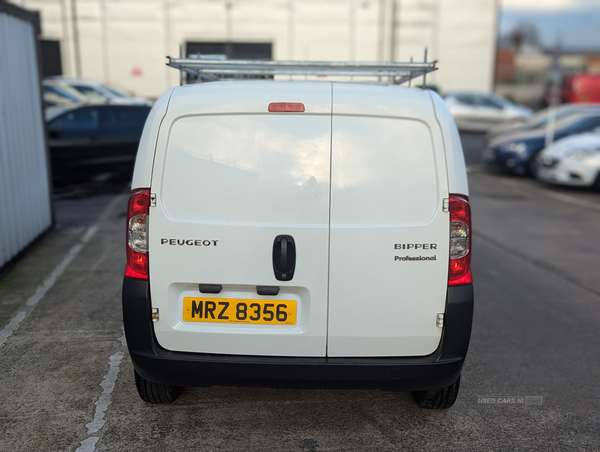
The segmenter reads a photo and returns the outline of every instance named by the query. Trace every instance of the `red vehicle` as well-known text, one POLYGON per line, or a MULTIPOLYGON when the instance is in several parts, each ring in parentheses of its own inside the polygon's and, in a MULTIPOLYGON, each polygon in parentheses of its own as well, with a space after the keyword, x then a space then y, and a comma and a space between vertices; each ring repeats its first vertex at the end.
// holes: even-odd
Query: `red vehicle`
POLYGON ((565 77, 561 90, 561 103, 579 103, 600 102, 600 75, 580 74, 576 74, 576 75, 565 77))

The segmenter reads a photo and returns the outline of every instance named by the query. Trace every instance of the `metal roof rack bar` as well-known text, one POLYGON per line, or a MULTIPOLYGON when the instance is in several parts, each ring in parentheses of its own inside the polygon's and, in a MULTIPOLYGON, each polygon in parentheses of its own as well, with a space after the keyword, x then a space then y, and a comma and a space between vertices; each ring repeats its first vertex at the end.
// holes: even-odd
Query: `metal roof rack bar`
POLYGON ((196 76, 201 80, 216 80, 218 75, 232 76, 249 75, 272 76, 276 75, 333 76, 363 76, 386 77, 392 78, 394 84, 400 84, 438 69, 436 65, 437 61, 416 63, 411 62, 407 63, 349 62, 325 61, 271 61, 249 60, 227 60, 217 55, 194 55, 194 58, 176 58, 168 57, 168 66, 196 76))

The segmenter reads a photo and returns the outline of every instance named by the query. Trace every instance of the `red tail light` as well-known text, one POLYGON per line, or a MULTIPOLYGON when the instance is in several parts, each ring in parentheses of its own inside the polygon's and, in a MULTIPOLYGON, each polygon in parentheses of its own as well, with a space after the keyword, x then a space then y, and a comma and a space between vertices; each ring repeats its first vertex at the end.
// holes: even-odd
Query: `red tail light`
POLYGON ((470 266, 471 256, 471 215, 470 208, 467 196, 455 194, 451 194, 449 200, 450 222, 450 250, 449 273, 449 286, 454 286, 472 284, 472 279, 470 266))
POLYGON ((150 189, 144 189, 133 190, 128 203, 127 224, 127 260, 125 272, 125 277, 148 280, 148 253, 147 222, 150 203, 150 189))

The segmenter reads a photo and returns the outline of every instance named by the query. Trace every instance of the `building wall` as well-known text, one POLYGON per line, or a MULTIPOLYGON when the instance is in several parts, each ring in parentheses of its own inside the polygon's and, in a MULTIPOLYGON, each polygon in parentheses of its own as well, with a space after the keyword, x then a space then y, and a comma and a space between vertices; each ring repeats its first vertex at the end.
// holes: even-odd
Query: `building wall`
POLYGON ((38 57, 33 19, 12 5, 0 4, 0 273, 29 245, 52 225, 52 213, 47 151, 42 113, 38 57))
POLYGON ((78 29, 81 76, 118 83, 142 94, 156 97, 180 80, 177 72, 164 66, 166 55, 177 56, 180 44, 190 41, 272 42, 274 59, 310 60, 405 61, 422 61, 424 48, 428 47, 428 60, 439 59, 439 72, 431 74, 429 82, 438 84, 443 89, 492 90, 496 35, 497 0, 461 0, 458 8, 456 0, 137 0, 12 0, 28 8, 41 11, 44 39, 61 39, 65 74, 77 75, 74 40, 74 29, 78 29), (76 8, 77 26, 73 25, 73 4, 76 8))

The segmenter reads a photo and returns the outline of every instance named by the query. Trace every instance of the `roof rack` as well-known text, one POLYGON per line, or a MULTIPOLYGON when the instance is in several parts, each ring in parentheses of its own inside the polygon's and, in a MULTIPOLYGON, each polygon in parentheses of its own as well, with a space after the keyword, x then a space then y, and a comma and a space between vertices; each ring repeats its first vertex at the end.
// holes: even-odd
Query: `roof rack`
POLYGON ((228 60, 222 55, 193 55, 187 58, 174 58, 167 56, 169 66, 197 77, 199 81, 213 81, 228 78, 246 76, 302 75, 307 76, 364 76, 389 77, 392 84, 401 84, 420 76, 424 77, 423 87, 425 84, 425 75, 437 69, 436 65, 437 61, 427 62, 427 51, 425 51, 425 61, 420 63, 412 62, 407 63, 393 62, 386 63, 370 62, 303 61, 272 61, 250 60, 228 60))

